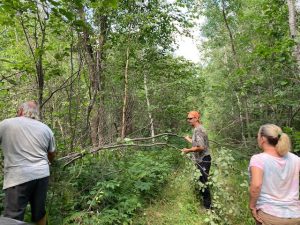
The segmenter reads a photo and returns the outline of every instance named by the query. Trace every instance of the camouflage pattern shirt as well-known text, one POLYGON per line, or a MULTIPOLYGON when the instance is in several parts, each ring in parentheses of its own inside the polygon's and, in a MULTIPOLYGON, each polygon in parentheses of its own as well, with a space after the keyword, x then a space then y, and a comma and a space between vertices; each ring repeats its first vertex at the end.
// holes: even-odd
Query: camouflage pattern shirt
POLYGON ((197 126, 199 127, 194 128, 193 132, 192 141, 192 147, 204 147, 205 149, 206 150, 196 151, 198 152, 193 152, 192 159, 197 163, 203 162, 202 161, 205 156, 210 155, 209 147, 209 143, 207 134, 205 128, 201 125, 197 126))

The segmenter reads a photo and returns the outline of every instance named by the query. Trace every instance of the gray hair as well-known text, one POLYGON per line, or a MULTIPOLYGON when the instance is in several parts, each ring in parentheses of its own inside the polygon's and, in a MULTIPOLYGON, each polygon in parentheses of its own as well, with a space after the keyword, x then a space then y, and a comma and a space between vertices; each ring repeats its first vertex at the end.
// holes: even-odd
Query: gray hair
POLYGON ((19 109, 22 109, 23 115, 23 116, 33 119, 39 120, 39 111, 37 102, 33 101, 30 101, 26 102, 20 105, 19 109))

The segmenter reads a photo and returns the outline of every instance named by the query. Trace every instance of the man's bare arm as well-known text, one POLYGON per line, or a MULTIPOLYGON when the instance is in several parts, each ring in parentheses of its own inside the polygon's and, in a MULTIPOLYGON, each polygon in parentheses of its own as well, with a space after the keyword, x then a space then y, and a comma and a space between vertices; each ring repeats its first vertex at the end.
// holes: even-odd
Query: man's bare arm
POLYGON ((48 152, 48 159, 50 163, 53 163, 55 156, 55 152, 48 152))
POLYGON ((195 152, 202 151, 206 149, 208 149, 202 146, 196 146, 194 147, 189 148, 185 148, 181 151, 185 153, 195 152))
POLYGON ((190 136, 185 136, 184 138, 187 142, 192 143, 192 140, 190 136))

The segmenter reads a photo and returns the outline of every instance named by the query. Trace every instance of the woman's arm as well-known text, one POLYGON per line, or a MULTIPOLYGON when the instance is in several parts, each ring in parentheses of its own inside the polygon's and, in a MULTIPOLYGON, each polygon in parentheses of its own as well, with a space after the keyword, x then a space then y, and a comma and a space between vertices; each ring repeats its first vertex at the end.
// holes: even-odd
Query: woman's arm
POLYGON ((252 215, 257 221, 262 222, 260 218, 258 216, 256 206, 257 200, 260 194, 262 185, 263 177, 263 170, 257 167, 253 166, 251 168, 251 174, 250 193, 250 199, 249 208, 251 209, 252 215))

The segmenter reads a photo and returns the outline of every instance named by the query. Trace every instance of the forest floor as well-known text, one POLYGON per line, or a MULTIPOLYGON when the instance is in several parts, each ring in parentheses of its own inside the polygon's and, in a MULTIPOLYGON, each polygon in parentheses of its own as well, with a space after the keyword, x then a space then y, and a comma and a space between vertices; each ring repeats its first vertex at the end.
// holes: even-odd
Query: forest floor
POLYGON ((138 215, 136 217, 133 224, 138 225, 197 225, 206 224, 202 221, 204 221, 207 216, 207 212, 205 208, 201 206, 200 201, 196 197, 193 184, 192 183, 192 172, 186 169, 178 168, 170 177, 169 182, 164 188, 160 196, 150 204, 138 215))
POLYGON ((156 196, 133 220, 133 225, 192 225, 217 224, 252 225, 254 222, 248 209, 248 169, 249 159, 241 154, 236 150, 232 150, 225 148, 219 148, 212 151, 213 162, 210 173, 213 184, 211 188, 215 210, 211 211, 204 208, 201 202, 196 196, 194 179, 197 175, 198 170, 189 162, 179 166, 169 177, 159 196, 156 196))

